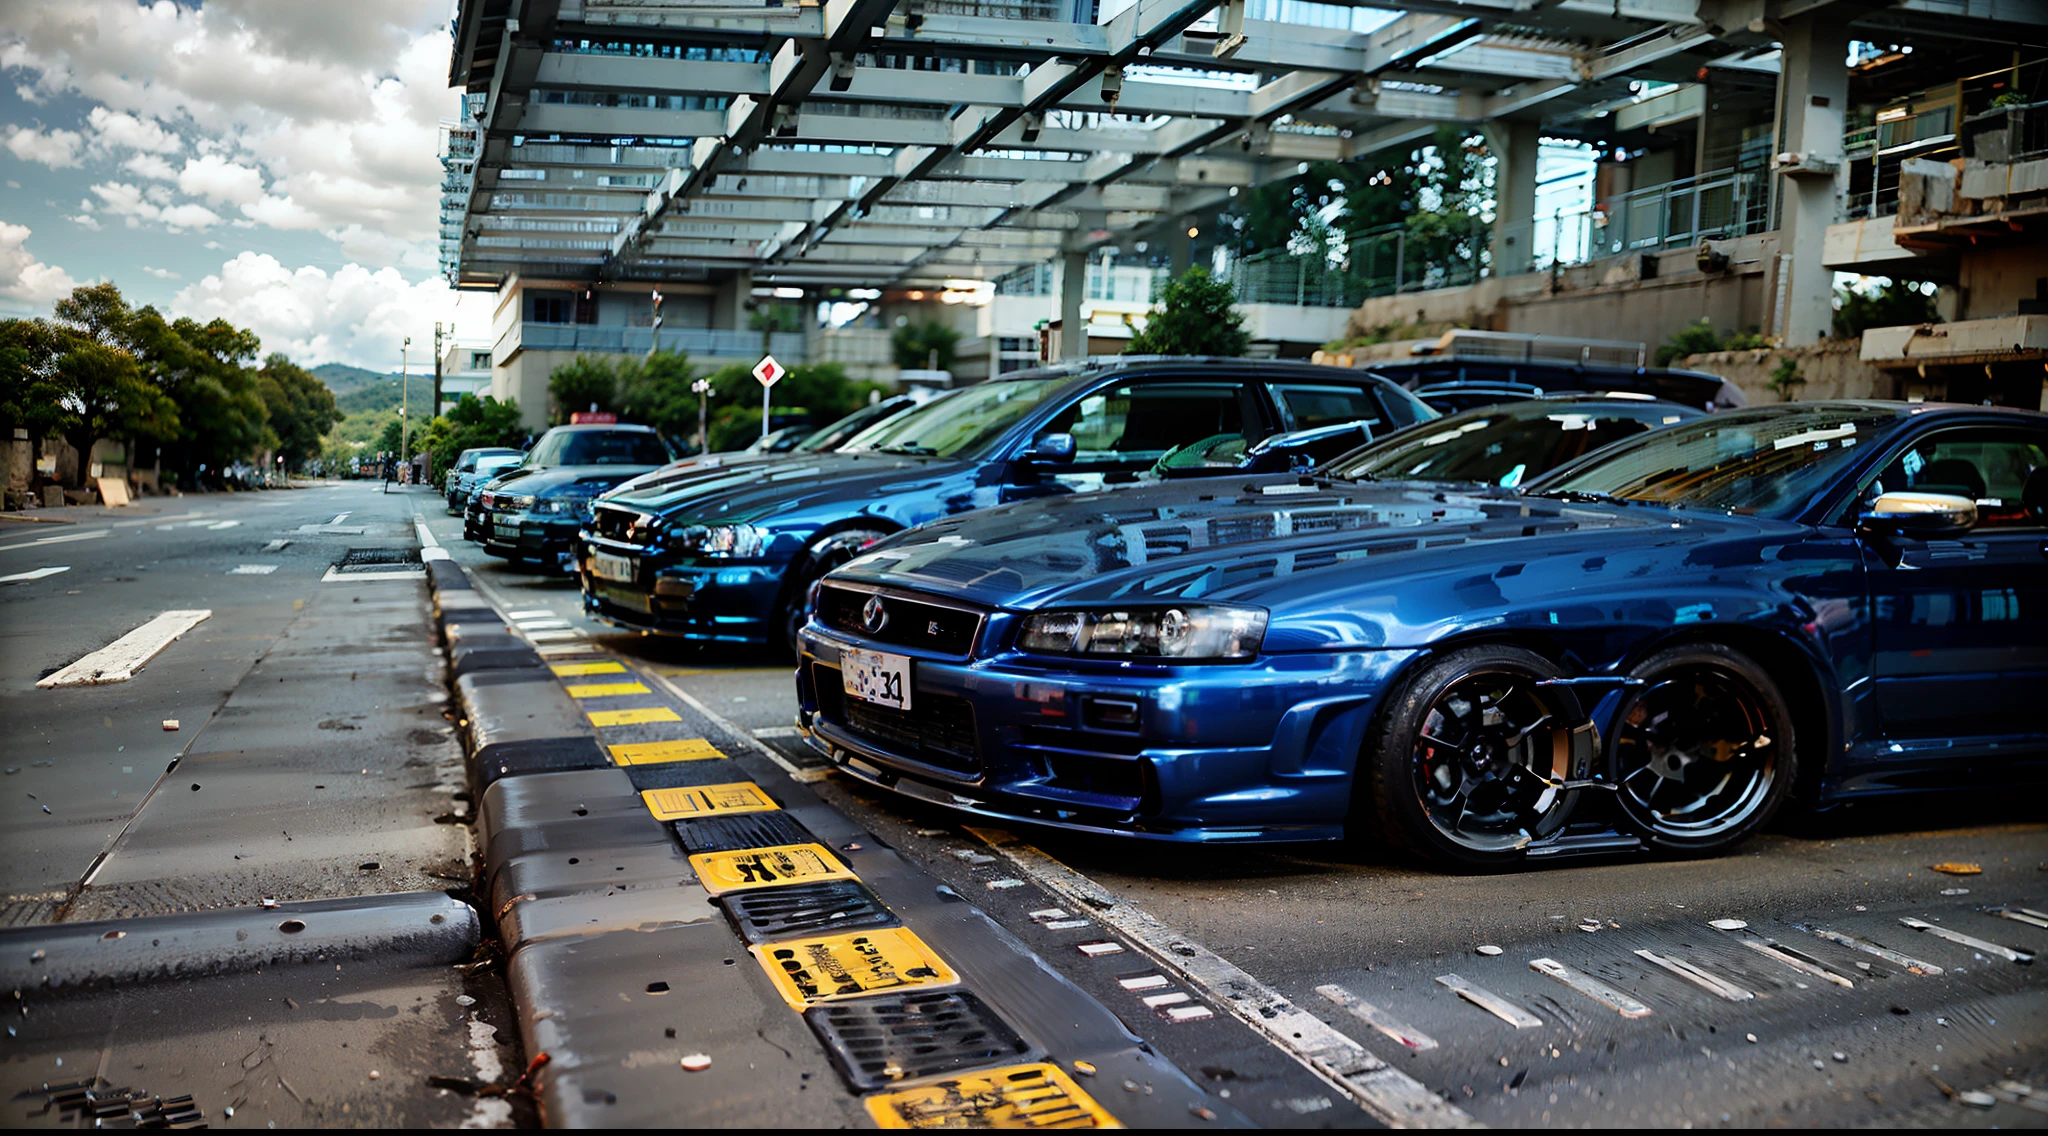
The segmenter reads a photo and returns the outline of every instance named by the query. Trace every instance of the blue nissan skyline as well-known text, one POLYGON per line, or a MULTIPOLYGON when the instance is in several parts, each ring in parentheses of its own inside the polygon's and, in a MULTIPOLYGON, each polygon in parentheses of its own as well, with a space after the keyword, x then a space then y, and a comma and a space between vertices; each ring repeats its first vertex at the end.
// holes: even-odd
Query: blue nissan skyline
POLYGON ((1974 407, 1843 401, 1765 406, 1694 418, 1602 447, 1522 487, 1383 479, 1342 458, 1311 474, 1168 481, 1098 495, 1044 499, 941 520, 877 545, 823 578, 801 637, 798 726, 810 742, 851 775, 974 816, 1178 842, 1295 841, 1367 836, 1435 861, 1482 869, 1601 841, 1682 853, 1721 851, 1753 833, 1789 802, 1822 807, 1858 797, 1957 786, 2040 782, 2048 771, 2048 727, 2037 708, 2048 670, 2048 414, 1974 407))

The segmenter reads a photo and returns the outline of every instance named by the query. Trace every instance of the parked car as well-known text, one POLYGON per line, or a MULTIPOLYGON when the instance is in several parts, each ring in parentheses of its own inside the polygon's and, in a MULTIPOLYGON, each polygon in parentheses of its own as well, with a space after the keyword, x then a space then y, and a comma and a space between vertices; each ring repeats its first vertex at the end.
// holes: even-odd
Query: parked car
POLYGON ((1350 480, 1416 480, 1478 483, 1512 488, 1612 443, 1654 429, 1700 417, 1704 411, 1639 395, 1608 394, 1591 397, 1564 395, 1501 404, 1465 411, 1418 425, 1354 450, 1319 467, 1328 476, 1350 480))
POLYGON ((824 578, 801 638, 798 724, 812 743, 853 775, 949 809, 1002 820, 1175 841, 1309 840, 1372 834, 1414 853, 1478 868, 1621 839, 1683 854, 1721 851, 1752 834, 1795 795, 1816 805, 1940 786, 2033 783, 2048 777, 2048 730, 2035 705, 2048 683, 2048 414, 1976 407, 1837 401, 1784 404, 1707 415, 1628 438, 1558 469, 1524 490, 1324 477, 1229 479, 1215 489, 1170 481, 1106 495, 1045 500, 944 519, 879 545, 824 578), (1572 824, 1586 819, 1620 828, 1590 839, 1572 824))
POLYGON ((1656 368, 1633 368, 1553 362, 1450 357, 1437 357, 1404 362, 1368 364, 1371 370, 1392 380, 1444 414, 1563 392, 1635 392, 1708 411, 1742 407, 1748 401, 1739 388, 1721 377, 1702 372, 1656 368))
POLYGON ((704 468, 719 468, 735 463, 780 456, 784 453, 807 454, 830 452, 846 447, 867 430, 928 401, 932 395, 920 394, 894 396, 863 407, 796 441, 785 451, 767 453, 750 446, 747 450, 689 455, 623 483, 611 492, 628 492, 655 481, 666 481, 677 475, 704 468))
POLYGON ((468 448, 459 454, 457 460, 445 476, 444 489, 448 510, 452 513, 461 513, 466 506, 470 491, 477 484, 492 479, 497 473, 518 465, 525 457, 521 451, 506 447, 468 448))
POLYGON ((1121 358, 1022 372, 964 389, 897 417, 863 435, 858 447, 782 461, 766 460, 663 477, 598 502, 579 557, 586 611, 615 625, 702 640, 794 646, 810 583, 875 540, 937 518, 1009 501, 1080 493, 1135 481, 1172 449, 1206 439, 1255 439, 1334 422, 1365 421, 1373 431, 1397 429, 1434 414, 1393 384, 1368 373, 1290 363, 1221 359, 1121 358))
POLYGON ((588 514, 591 500, 627 479, 668 462, 674 456, 665 440, 650 427, 631 425, 573 425, 553 427, 531 448, 522 464, 486 485, 466 518, 465 535, 480 542, 486 552, 508 559, 564 569, 569 565, 575 536, 588 514))

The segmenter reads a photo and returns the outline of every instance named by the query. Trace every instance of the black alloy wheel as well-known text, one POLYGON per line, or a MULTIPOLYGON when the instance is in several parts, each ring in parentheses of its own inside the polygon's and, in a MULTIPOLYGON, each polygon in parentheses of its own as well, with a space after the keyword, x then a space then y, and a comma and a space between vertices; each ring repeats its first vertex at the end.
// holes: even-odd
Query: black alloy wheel
POLYGON ((787 576, 779 619, 782 644, 792 657, 800 654, 799 631, 808 620, 810 613, 808 605, 811 586, 829 572, 855 558, 868 545, 891 534, 879 530, 867 529, 842 529, 820 538, 800 555, 787 576))
POLYGON ((1472 868, 1498 867, 1518 860, 1527 846, 1557 833, 1569 821, 1580 794, 1565 783, 1585 780, 1588 756, 1579 736, 1583 715, 1570 687, 1538 685, 1562 675, 1555 665, 1531 651, 1504 645, 1486 645, 1458 650, 1431 664, 1404 683, 1383 713, 1374 753, 1368 755, 1372 794, 1384 836, 1407 852, 1472 868))
POLYGON ((1663 849, 1693 853, 1714 853, 1740 842, 1766 823, 1788 797, 1797 779, 1797 750, 1788 706, 1766 671, 1750 659, 1726 647, 1704 643, 1657 653, 1632 670, 1644 683, 1620 710, 1607 748, 1610 774, 1625 825, 1648 842, 1663 849))

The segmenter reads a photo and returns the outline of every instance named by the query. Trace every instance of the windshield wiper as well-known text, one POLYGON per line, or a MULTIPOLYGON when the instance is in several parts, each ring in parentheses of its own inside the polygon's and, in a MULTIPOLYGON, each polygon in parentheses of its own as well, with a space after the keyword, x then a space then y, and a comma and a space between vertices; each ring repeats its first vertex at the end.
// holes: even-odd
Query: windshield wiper
POLYGON ((880 452, 902 454, 914 456, 938 456, 936 449, 913 442, 904 442, 877 448, 880 452))

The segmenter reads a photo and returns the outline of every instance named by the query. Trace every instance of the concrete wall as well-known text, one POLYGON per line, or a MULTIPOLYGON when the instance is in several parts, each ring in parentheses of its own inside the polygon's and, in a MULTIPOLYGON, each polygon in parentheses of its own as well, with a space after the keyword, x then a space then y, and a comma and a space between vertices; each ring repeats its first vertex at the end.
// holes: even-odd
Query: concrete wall
POLYGON ((1683 357, 1673 362, 1672 366, 1716 374, 1738 385, 1752 405, 1792 401, 1815 401, 1834 398, 1901 398, 1900 379, 1859 359, 1860 339, 1850 338, 1791 348, 1714 352, 1683 357), (1781 394, 1771 388, 1772 373, 1787 356, 1794 360, 1805 382, 1781 394))
POLYGON ((2012 316, 2018 313, 2020 300, 2034 298, 2044 279, 2048 279, 2048 248, 2038 244, 2030 247, 1980 248, 1961 260, 1957 281, 1961 294, 1961 312, 1958 318, 1970 320, 2012 316))

